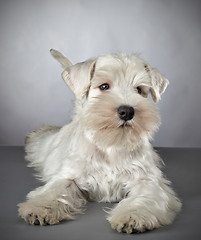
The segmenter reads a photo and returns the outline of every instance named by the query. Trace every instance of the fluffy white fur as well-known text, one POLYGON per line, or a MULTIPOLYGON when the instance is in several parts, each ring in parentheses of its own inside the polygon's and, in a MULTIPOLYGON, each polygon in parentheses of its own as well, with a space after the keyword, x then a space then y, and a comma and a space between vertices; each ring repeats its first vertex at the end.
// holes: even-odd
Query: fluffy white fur
POLYGON ((65 67, 62 77, 76 96, 75 112, 72 122, 61 128, 44 126, 30 133, 26 139, 26 159, 30 162, 29 166, 35 167, 38 172, 38 176, 46 184, 27 194, 27 202, 19 204, 19 215, 28 223, 38 225, 56 224, 63 220, 73 219, 75 215, 82 212, 87 200, 102 202, 120 202, 108 214, 107 219, 113 228, 120 232, 142 232, 170 224, 180 210, 181 204, 175 193, 170 187, 170 183, 164 176, 160 169, 163 164, 161 159, 153 149, 149 141, 160 123, 160 117, 148 94, 150 92, 155 103, 158 101, 168 85, 168 80, 136 55, 114 54, 101 56, 95 59, 73 65, 61 54, 55 50, 51 50, 52 55, 65 67), (127 120, 123 120, 119 117, 118 110, 119 106, 131 106, 134 110, 134 118, 127 120), (99 89, 102 84, 108 84, 109 88, 105 90, 99 89))

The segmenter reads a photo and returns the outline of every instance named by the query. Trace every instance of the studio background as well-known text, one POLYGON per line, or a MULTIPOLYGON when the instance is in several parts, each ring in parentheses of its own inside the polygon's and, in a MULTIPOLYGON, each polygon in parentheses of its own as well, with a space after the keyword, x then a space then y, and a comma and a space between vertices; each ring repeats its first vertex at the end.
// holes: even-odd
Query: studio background
POLYGON ((50 56, 49 49, 54 48, 62 52, 74 63, 80 62, 92 57, 107 53, 120 51, 128 53, 140 52, 142 57, 152 66, 158 68, 171 82, 158 105, 161 114, 162 124, 153 141, 153 146, 164 147, 201 147, 201 132, 200 128, 201 106, 201 13, 201 4, 199 0, 107 0, 96 1, 90 0, 34 0, 8 0, 0 2, 0 113, 0 145, 22 145, 27 133, 43 124, 52 125, 64 125, 70 121, 73 109, 73 101, 74 97, 61 78, 62 67, 50 56))

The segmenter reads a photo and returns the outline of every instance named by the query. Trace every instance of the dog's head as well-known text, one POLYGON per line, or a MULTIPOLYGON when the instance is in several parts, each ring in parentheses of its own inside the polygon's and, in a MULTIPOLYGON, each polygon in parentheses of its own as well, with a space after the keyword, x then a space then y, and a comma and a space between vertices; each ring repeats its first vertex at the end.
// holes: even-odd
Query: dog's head
POLYGON ((81 118, 86 136, 100 148, 104 150, 109 147, 124 148, 131 150, 136 148, 140 144, 142 140, 150 139, 153 133, 158 127, 160 123, 159 115, 153 103, 148 97, 149 91, 155 103, 158 101, 168 85, 169 81, 155 69, 150 67, 147 63, 136 55, 112 54, 114 55, 106 55, 67 67, 62 74, 63 78, 75 95, 78 103, 77 114, 81 118))

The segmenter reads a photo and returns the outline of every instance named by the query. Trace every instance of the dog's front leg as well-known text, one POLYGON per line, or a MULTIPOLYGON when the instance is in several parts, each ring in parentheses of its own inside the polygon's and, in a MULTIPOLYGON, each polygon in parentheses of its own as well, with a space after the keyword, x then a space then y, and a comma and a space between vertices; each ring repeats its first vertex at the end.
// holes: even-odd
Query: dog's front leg
POLYGON ((56 224, 63 220, 69 220, 74 218, 75 214, 81 213, 83 211, 83 207, 87 202, 83 192, 79 189, 75 182, 72 180, 63 179, 52 183, 52 182, 48 183, 42 187, 40 187, 35 190, 31 192, 27 195, 28 200, 26 202, 18 204, 19 210, 19 215, 27 222, 34 225, 43 225, 56 224))
POLYGON ((173 220, 176 214, 181 208, 181 203, 175 195, 174 191, 169 187, 167 180, 163 179, 157 182, 154 182, 150 180, 141 180, 138 184, 134 186, 128 194, 127 198, 123 199, 115 208, 111 210, 107 219, 111 224, 112 228, 117 230, 119 232, 134 233, 139 232, 143 232, 147 230, 151 230, 157 228, 161 226, 170 224, 173 220))

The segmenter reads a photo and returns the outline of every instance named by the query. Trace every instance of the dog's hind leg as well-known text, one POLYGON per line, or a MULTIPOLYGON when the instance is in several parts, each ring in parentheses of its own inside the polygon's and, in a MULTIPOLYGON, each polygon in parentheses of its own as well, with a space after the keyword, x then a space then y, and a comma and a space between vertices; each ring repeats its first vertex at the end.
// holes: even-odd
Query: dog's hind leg
POLYGON ((28 194, 27 198, 28 198, 27 202, 22 203, 18 204, 19 210, 19 215, 28 223, 35 225, 48 225, 57 224, 64 220, 69 220, 74 219, 75 215, 83 212, 83 207, 87 202, 85 193, 81 191, 74 181, 72 180, 63 179, 58 181, 54 183, 48 183, 42 187, 36 189, 28 194))
MULTIPOLYGON (((57 141, 57 137, 59 134, 61 128, 60 127, 48 126, 43 126, 29 133, 25 139, 25 150, 26 154, 25 159, 29 161, 28 167, 34 167, 37 172, 37 177, 46 182, 49 181, 44 177, 50 173, 44 169, 47 165, 51 164, 48 159, 52 152, 59 146, 60 142, 57 141)), ((57 163, 56 159, 53 163, 57 163)), ((52 159, 55 159, 55 155, 54 158, 52 159)))
POLYGON ((31 142, 35 141, 33 140, 41 139, 54 133, 58 132, 61 128, 62 127, 52 126, 41 126, 41 127, 29 133, 26 137, 24 142, 25 144, 25 146, 31 142))

